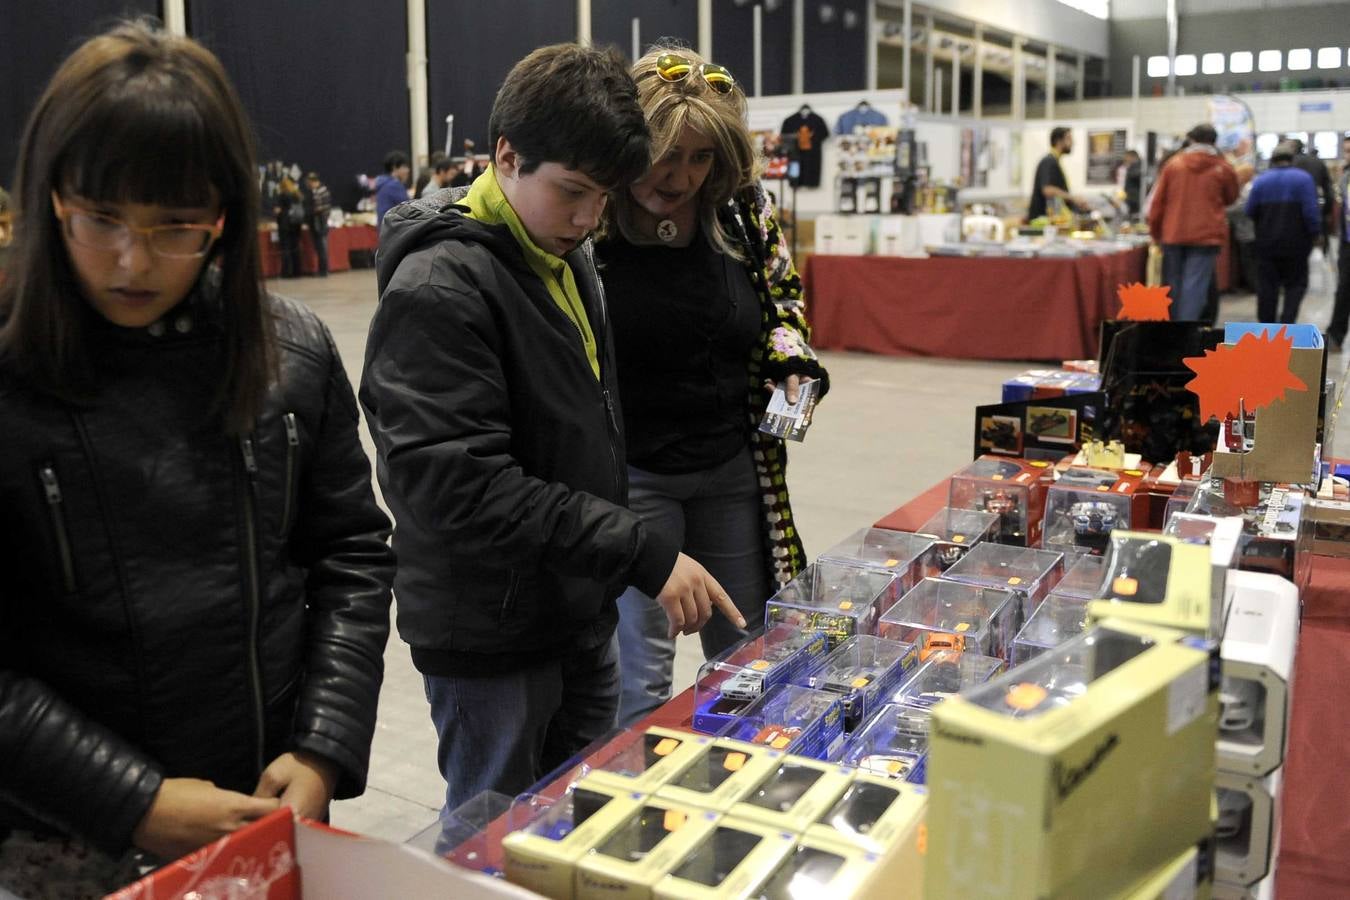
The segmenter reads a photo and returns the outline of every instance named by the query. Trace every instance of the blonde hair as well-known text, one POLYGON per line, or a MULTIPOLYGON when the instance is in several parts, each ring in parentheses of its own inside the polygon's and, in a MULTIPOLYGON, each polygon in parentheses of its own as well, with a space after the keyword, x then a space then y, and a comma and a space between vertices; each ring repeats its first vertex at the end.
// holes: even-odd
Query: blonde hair
MULTIPOLYGON (((745 96, 738 84, 727 94, 717 94, 706 82, 697 68, 707 61, 691 50, 677 45, 654 45, 630 70, 638 89, 638 98, 649 125, 653 162, 661 159, 675 146, 687 126, 713 141, 714 163, 697 197, 698 217, 705 237, 717 251, 741 259, 743 254, 731 242, 718 218, 718 212, 740 191, 756 183, 763 166, 746 122, 747 109, 745 96), (693 69, 686 78, 672 83, 662 79, 656 70, 659 56, 673 52, 689 60, 693 69)), ((627 186, 617 191, 607 209, 607 227, 616 227, 631 243, 639 240, 631 218, 635 202, 627 186)))

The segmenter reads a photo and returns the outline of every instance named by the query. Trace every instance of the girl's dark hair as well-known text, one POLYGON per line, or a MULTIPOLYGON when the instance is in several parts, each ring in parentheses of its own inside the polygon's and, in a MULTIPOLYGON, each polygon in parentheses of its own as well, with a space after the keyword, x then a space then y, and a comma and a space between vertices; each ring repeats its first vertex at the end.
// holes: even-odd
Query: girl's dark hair
POLYGON ((238 97, 216 57, 193 40, 164 33, 147 21, 124 23, 84 43, 62 64, 41 96, 27 124, 20 145, 15 192, 16 234, 6 277, 0 285, 0 358, 36 389, 70 402, 80 402, 95 393, 88 330, 90 315, 65 252, 51 199, 53 189, 107 204, 129 202, 179 207, 209 206, 220 200, 225 225, 202 275, 219 263, 219 295, 224 325, 224 364, 214 410, 227 431, 240 434, 252 428, 276 369, 273 329, 261 276, 257 231, 259 201, 252 131, 238 97))

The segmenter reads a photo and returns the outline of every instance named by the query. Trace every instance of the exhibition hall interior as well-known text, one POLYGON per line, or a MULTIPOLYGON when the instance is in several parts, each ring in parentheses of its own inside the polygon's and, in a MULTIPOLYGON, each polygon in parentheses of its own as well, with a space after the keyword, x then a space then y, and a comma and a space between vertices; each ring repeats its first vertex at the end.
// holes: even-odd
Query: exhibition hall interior
POLYGON ((76 0, 5 6, 6 87, 0 101, 0 664, 0 900, 50 898, 765 898, 1350 898, 1350 706, 1341 701, 1350 654, 1350 425, 1341 422, 1350 329, 1350 3, 1301 0, 288 0, 76 0))

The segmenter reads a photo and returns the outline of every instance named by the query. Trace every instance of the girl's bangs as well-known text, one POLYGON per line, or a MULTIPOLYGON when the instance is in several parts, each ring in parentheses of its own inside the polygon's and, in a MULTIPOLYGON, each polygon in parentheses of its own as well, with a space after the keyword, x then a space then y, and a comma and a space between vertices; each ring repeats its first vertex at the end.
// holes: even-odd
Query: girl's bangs
POLYGON ((173 207, 210 207, 220 198, 239 195, 238 179, 232 172, 224 135, 211 133, 200 109, 186 92, 176 93, 136 83, 138 78, 95 99, 67 143, 57 163, 54 184, 89 200, 110 203, 135 203, 173 207))

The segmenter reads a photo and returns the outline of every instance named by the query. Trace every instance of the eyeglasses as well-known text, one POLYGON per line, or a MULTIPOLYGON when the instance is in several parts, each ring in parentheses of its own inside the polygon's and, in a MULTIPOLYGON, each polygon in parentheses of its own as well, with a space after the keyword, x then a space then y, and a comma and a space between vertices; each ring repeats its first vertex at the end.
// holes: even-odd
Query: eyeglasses
POLYGON ((205 255, 212 244, 223 232, 223 214, 213 225, 185 223, 153 226, 146 228, 131 225, 119 219, 82 208, 66 205, 53 196, 56 217, 62 222, 70 239, 81 246, 95 250, 123 252, 130 244, 133 234, 146 234, 150 249, 157 256, 173 259, 199 258, 205 255))
POLYGON ((658 75, 664 82, 673 83, 685 80, 696 70, 708 86, 715 92, 722 95, 730 94, 736 87, 736 82, 729 70, 722 66, 710 63, 696 64, 687 57, 673 53, 665 53, 657 58, 656 69, 658 75))

